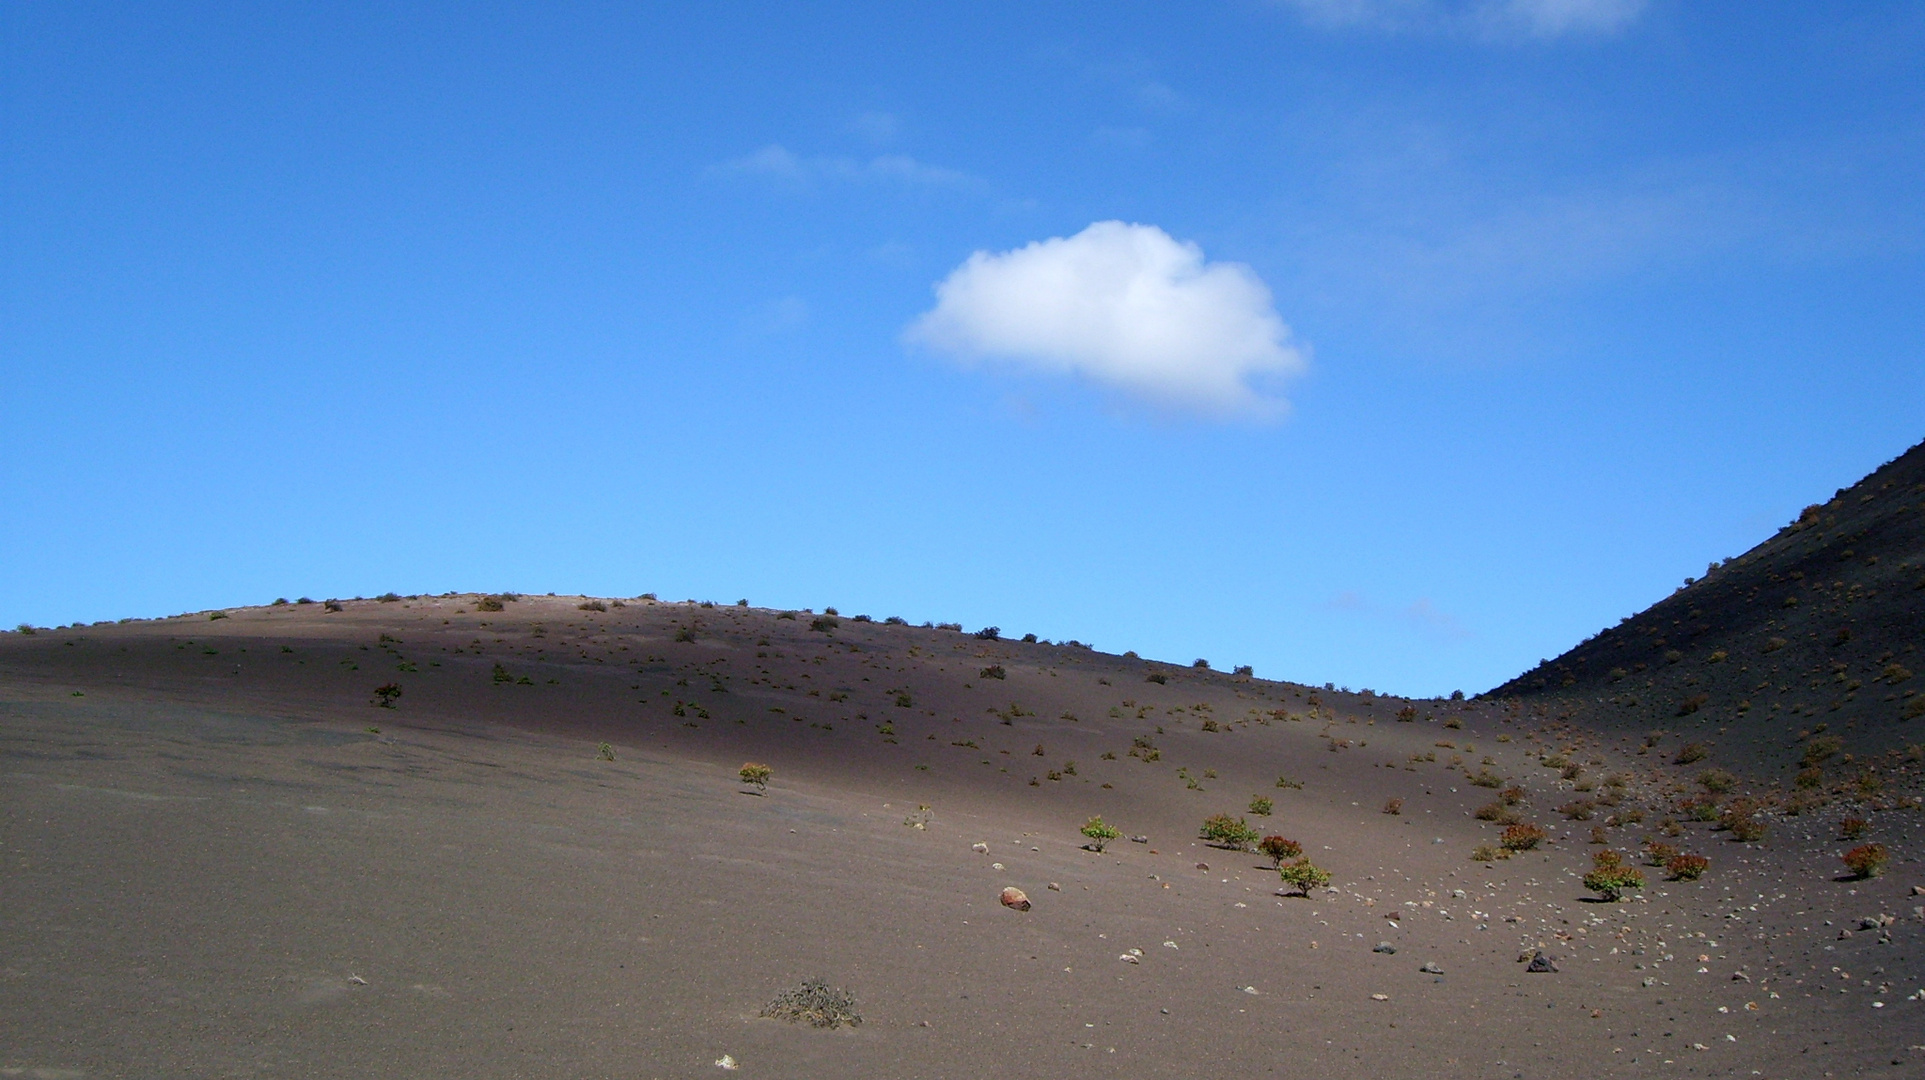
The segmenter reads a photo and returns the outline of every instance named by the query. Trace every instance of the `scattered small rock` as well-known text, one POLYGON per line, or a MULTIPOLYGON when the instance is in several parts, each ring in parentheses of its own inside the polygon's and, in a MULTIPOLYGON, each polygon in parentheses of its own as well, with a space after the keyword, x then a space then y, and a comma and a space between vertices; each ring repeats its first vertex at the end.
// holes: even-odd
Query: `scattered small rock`
POLYGON ((1435 962, 1427 962, 1419 967, 1420 972, 1436 975, 1440 975, 1444 973, 1444 969, 1435 962))
POLYGON ((1062 888, 1060 884, 1055 882, 1050 882, 1047 886, 1047 890, 1061 892, 1062 888))
POLYGON ((1379 943, 1371 950, 1375 953, 1387 954, 1395 954, 1398 950, 1392 942, 1384 941, 1379 943))
POLYGON ((1166 941, 1162 943, 1163 947, 1175 950, 1180 948, 1175 941, 1166 941))
POLYGON ((971 850, 980 854, 987 854, 989 849, 987 844, 983 842, 978 842, 971 845, 971 850))
POLYGON ((1020 889, 1013 887, 1007 887, 1000 893, 1000 901, 1002 905, 1019 911, 1029 911, 1032 905, 1024 892, 1020 889))
POLYGON ((1005 865, 1000 862, 992 863, 992 869, 998 871, 1002 871, 1006 869, 1005 865))
POLYGON ((1132 842, 1142 844, 1146 844, 1150 841, 1146 835, 1130 836, 1129 839, 1132 842))
POLYGON ((1731 975, 1732 981, 1752 982, 1750 976, 1746 973, 1742 971, 1736 971, 1731 975))
POLYGON ((1553 957, 1541 950, 1534 950, 1529 959, 1526 969, 1527 973, 1557 973, 1559 969, 1553 957))
POLYGON ((725 1070, 737 1070, 739 1066, 735 1059, 730 1055, 726 1053, 714 1062, 715 1066, 725 1070))
POLYGON ((1140 964, 1140 957, 1129 953, 1122 953, 1117 958, 1119 961, 1131 964, 1140 964))
POLYGON ((1254 996, 1261 994, 1254 986, 1245 986, 1240 989, 1245 993, 1254 996))
POLYGON ((1395 911, 1391 911, 1384 914, 1384 919, 1392 921, 1401 921, 1401 912, 1395 911))
POLYGON ((1204 862, 1198 862, 1195 866, 1196 870, 1205 871, 1209 870, 1209 865, 1204 862))
POLYGON ((1379 993, 1370 994, 1371 1000, 1381 1002, 1388 1001, 1389 999, 1387 994, 1379 993))

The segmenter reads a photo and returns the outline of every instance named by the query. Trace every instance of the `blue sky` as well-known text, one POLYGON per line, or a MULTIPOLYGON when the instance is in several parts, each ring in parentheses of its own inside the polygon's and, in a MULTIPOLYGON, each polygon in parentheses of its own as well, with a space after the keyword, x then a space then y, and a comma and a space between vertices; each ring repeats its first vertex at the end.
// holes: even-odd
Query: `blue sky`
POLYGON ((1297 679, 1417 694, 1484 689, 1653 601, 1925 436, 1925 10, 1914 4, 1688 4, 1658 0, 1446 0, 950 5, 43 5, 7 1, 0 59, 0 622, 48 625, 325 595, 481 589, 706 598, 961 622, 1297 679))

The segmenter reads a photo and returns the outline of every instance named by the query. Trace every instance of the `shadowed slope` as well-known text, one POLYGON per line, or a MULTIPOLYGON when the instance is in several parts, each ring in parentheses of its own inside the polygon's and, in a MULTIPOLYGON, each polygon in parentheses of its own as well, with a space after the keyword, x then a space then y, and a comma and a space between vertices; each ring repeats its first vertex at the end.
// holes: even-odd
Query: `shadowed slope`
POLYGON ((1845 752, 1861 758, 1886 754, 1925 738, 1925 628, 1925 443, 1819 504, 1751 551, 1711 568, 1664 600, 1488 693, 1489 698, 1512 698, 1553 710, 1577 724, 1600 731, 1669 731, 1677 742, 1702 744, 1721 765, 1785 781, 1802 763, 1805 740, 1822 730, 1843 739, 1845 752))
POLYGON ((1664 880, 1656 867, 1634 901, 1604 905, 1580 883, 1597 850, 1633 854, 1683 778, 1665 762, 1513 702, 1412 701, 1336 693, 1061 645, 742 606, 466 594, 267 607, 0 636, 0 1015, 7 1018, 0 1070, 59 1076, 706 1076, 727 1056, 748 1075, 790 1077, 1406 1075, 1417 1060, 1436 1077, 1646 1075, 1687 1060, 1699 1075, 1913 1069, 1923 921, 1909 916, 1920 815, 1880 812, 1870 834, 1895 854, 1885 878, 1840 882, 1840 803, 1772 822, 1768 840, 1740 842, 1695 820, 1662 827, 1666 842, 1710 858, 1702 880, 1664 880), (1333 880, 1298 897, 1264 856, 1200 839, 1199 825, 1221 813, 1294 841, 1333 880), (774 998, 812 978, 853 994, 862 1024, 829 1030, 760 1016, 774 998), (1506 814, 1543 828, 1538 848, 1500 852, 1506 814), (1095 813, 1130 837, 1091 852, 1078 828, 1095 813), (745 759, 775 768, 765 793, 736 780, 745 759), (1526 973, 1539 949, 1560 958, 1558 972, 1526 973), (997 902, 1009 886, 1032 901, 1021 913, 997 902))

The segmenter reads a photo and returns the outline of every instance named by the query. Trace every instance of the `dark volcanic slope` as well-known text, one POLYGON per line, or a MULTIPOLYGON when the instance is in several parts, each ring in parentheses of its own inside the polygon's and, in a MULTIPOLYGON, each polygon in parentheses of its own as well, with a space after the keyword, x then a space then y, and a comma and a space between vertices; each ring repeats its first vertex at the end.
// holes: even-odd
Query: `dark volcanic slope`
POLYGON ((1918 775, 1889 768, 1876 804, 1848 793, 1792 814, 1763 809, 1742 834, 1678 812, 1679 769, 1515 702, 1420 702, 1342 694, 1060 645, 745 606, 462 594, 243 609, 0 636, 0 1077, 717 1077, 975 1078, 1386 1077, 1919 1076, 1925 979, 1918 775), (1226 813, 1299 843, 1332 881, 1297 896, 1266 858, 1199 839, 1205 818, 1226 813), (862 1025, 825 1031, 760 1016, 764 1003, 813 976, 857 995, 862 1025), (1624 903, 1603 903, 1582 879, 1605 851, 1644 861, 1645 886, 1624 903), (1846 833, 1888 846, 1890 871, 1862 881, 1841 876, 1846 833), (1672 879, 1636 851, 1650 837, 1710 861, 1703 877, 1672 879), (1079 830, 1096 813, 1130 837, 1093 852, 1079 830), (1510 821, 1541 827, 1540 844, 1497 848, 1510 821), (765 792, 736 781, 745 760, 775 768, 765 792), (1028 911, 998 902, 1006 886, 1028 893, 1028 911), (1558 971, 1527 970, 1539 950, 1558 959, 1558 971))
POLYGON ((1920 444, 1825 503, 1806 508, 1798 519, 1746 554, 1726 561, 1650 608, 1490 692, 1558 710, 1583 726, 1604 729, 1661 729, 1704 743, 1723 764, 1756 774, 1795 768, 1809 735, 1825 730, 1858 756, 1890 752, 1925 736, 1925 676, 1918 645, 1925 630, 1925 444, 1920 444))

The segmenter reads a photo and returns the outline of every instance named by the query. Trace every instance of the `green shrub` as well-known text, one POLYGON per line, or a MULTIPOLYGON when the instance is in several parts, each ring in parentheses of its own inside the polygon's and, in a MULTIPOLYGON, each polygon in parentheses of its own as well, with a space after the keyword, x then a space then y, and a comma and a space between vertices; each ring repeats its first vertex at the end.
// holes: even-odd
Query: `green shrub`
POLYGON ((601 742, 598 747, 598 756, 601 760, 612 762, 616 760, 615 750, 609 742, 601 742))
POLYGON ((1258 839, 1259 834, 1241 817, 1234 818, 1227 814, 1216 814, 1205 820, 1199 831, 1200 838, 1222 847, 1241 851, 1258 839))
POLYGON ((1840 832, 1843 839, 1850 840, 1859 840, 1869 832, 1870 822, 1865 819, 1856 817, 1849 817, 1840 822, 1840 832))
POLYGON ((1268 816, 1272 814, 1274 809, 1273 799, 1259 795, 1252 795, 1247 812, 1262 816, 1268 816))
POLYGON ((980 670, 979 677, 987 679, 995 679, 1002 680, 1006 679, 1006 672, 1003 666, 999 665, 991 665, 980 670))
POLYGON ((1478 808, 1473 814, 1477 819, 1507 825, 1516 823, 1520 820, 1515 810, 1501 801, 1494 801, 1478 808))
POLYGON ((1707 796, 1700 798, 1683 800, 1678 805, 1679 811, 1692 819, 1704 822, 1714 822, 1720 818, 1721 813, 1715 797, 1707 796))
POLYGON ((1469 777, 1469 782, 1474 786, 1496 789, 1503 786, 1503 778, 1499 776, 1488 768, 1482 768, 1475 774, 1469 777))
POLYGON ((975 632, 974 636, 979 639, 988 640, 999 640, 1001 631, 999 627, 993 626, 986 626, 975 632))
POLYGON ((773 774, 772 767, 760 763, 748 762, 743 764, 738 773, 739 778, 742 782, 755 786, 759 791, 764 791, 773 774))
POLYGON ((1121 835, 1120 831, 1109 825, 1098 815, 1089 819, 1080 830, 1081 834, 1090 840, 1089 849, 1101 853, 1107 844, 1121 835))
POLYGON ((1307 898, 1312 889, 1327 886, 1331 879, 1331 874, 1315 866, 1307 859, 1299 859, 1288 865, 1279 867, 1280 880, 1287 886, 1293 886, 1307 898))
POLYGON ((1839 752, 1843 746, 1842 740, 1835 736, 1824 735, 1812 738, 1806 745, 1802 755, 1802 763, 1808 767, 1815 767, 1821 765, 1839 752))
POLYGON ((1584 876, 1583 884, 1605 900, 1615 902, 1629 892, 1641 889, 1645 883, 1644 874, 1635 868, 1624 864, 1616 852, 1598 852, 1595 868, 1584 876))
POLYGON ((394 700, 403 694, 402 688, 397 684, 391 682, 378 687, 373 691, 379 707, 392 708, 394 700))
POLYGON ((1152 673, 1146 676, 1146 681, 1152 683, 1161 685, 1167 683, 1167 677, 1161 673, 1152 673))
POLYGON ((1648 863, 1653 866, 1664 866, 1668 860, 1679 854, 1678 848, 1656 840, 1646 839, 1644 846, 1648 863))
POLYGON ((833 616, 825 615, 812 619, 809 627, 810 631, 825 632, 833 631, 840 626, 839 619, 833 616))
POLYGON ((591 599, 583 602, 577 605, 578 610, 597 612, 604 612, 608 610, 606 603, 598 599, 591 599))
POLYGON ((1730 791, 1736 784, 1737 778, 1727 770, 1715 768, 1701 773, 1698 777, 1699 783, 1709 792, 1720 794, 1730 791))
POLYGON ((1673 855, 1664 861, 1664 867, 1674 880, 1697 880, 1709 869, 1709 859, 1701 855, 1680 853, 1673 855))
POLYGON ((1883 844, 1877 843, 1870 843, 1851 848, 1840 859, 1857 877, 1865 879, 1876 877, 1881 874, 1890 861, 1889 853, 1883 844))
POLYGON ((1750 810, 1745 808, 1734 808, 1725 811, 1719 818, 1720 826, 1725 829, 1734 840, 1749 843, 1763 840, 1767 832, 1766 824, 1754 816, 1750 810))
POLYGON ((1500 836, 1500 845, 1511 851, 1523 851, 1535 849, 1547 836, 1544 830, 1531 824, 1519 823, 1508 826, 1500 836))
POLYGON ((1708 747, 1702 743, 1689 743, 1682 747, 1674 759, 1674 764, 1681 765, 1688 765, 1704 759, 1708 754, 1708 747))

